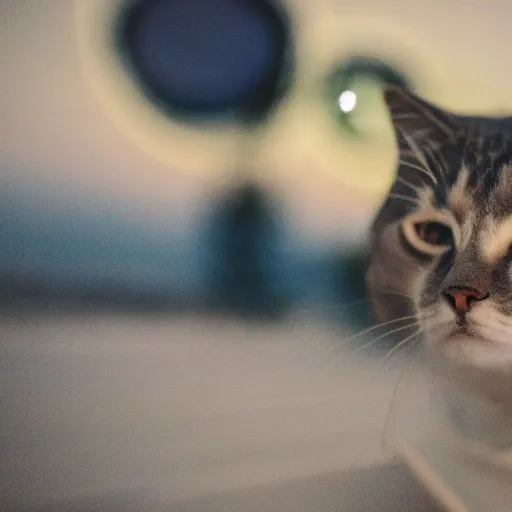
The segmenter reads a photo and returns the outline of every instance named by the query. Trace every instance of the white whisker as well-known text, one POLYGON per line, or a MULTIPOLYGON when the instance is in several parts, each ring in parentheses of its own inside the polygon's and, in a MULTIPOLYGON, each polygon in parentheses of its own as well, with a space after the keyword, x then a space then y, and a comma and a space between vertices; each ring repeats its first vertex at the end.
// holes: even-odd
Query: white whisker
POLYGON ((364 344, 353 352, 353 354, 355 354, 359 353, 364 350, 368 347, 374 345, 377 341, 390 335, 397 332, 419 325, 419 321, 417 321, 409 324, 405 326, 400 327, 387 332, 379 336, 364 344))
POLYGON ((402 136, 408 145, 416 159, 422 164, 424 168, 431 172, 434 175, 429 165, 425 156, 422 152, 417 144, 412 137, 403 131, 402 129, 398 128, 402 136))
POLYGON ((396 179, 396 181, 403 184, 409 188, 414 192, 419 195, 419 191, 418 187, 417 187, 408 181, 398 176, 396 179))
POLYGON ((399 164, 422 173, 429 177, 433 182, 436 186, 438 182, 438 181, 436 177, 434 176, 432 172, 420 166, 408 161, 400 159, 399 164))
POLYGON ((395 193, 391 193, 387 196, 389 197, 401 200, 410 202, 420 207, 421 203, 418 199, 413 198, 403 195, 395 193))
POLYGON ((415 337, 422 333, 422 329, 419 329, 419 330, 407 337, 401 341, 386 354, 382 361, 382 366, 383 366, 390 360, 393 355, 397 353, 400 349, 406 345, 415 337))
POLYGON ((403 293, 397 292, 397 291, 380 288, 375 289, 380 293, 386 293, 395 295, 403 297, 408 299, 412 302, 414 300, 410 296, 403 293))
POLYGON ((431 159, 439 170, 439 174, 441 175, 444 184, 446 188, 448 188, 447 177, 448 173, 448 169, 445 161, 440 154, 436 155, 433 150, 433 149, 428 146, 425 146, 424 150, 427 151, 431 159))
POLYGON ((386 417, 382 434, 381 441, 381 447, 384 451, 389 427, 391 418, 394 408, 396 401, 399 386, 403 379, 408 369, 410 369, 411 365, 414 360, 412 357, 404 366, 401 371, 399 376, 393 388, 393 392, 391 398, 389 408, 386 417))
POLYGON ((416 315, 410 315, 380 323, 365 329, 353 335, 348 337, 347 339, 343 340, 339 346, 344 346, 356 339, 366 334, 383 327, 403 321, 412 319, 417 320, 416 315))

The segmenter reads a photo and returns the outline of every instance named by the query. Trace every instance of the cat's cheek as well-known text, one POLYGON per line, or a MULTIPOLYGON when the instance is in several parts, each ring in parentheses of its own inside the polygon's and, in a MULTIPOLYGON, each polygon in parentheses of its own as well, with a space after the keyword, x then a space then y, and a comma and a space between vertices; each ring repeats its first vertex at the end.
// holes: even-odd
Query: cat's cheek
POLYGON ((427 274, 425 270, 421 270, 411 279, 410 286, 410 293, 414 304, 417 311, 421 311, 423 307, 423 290, 425 281, 427 274))
POLYGON ((417 311, 421 313, 424 310, 432 305, 434 301, 426 291, 430 270, 428 267, 418 269, 416 273, 410 281, 410 293, 417 311))
POLYGON ((480 304, 471 311, 469 319, 477 326, 478 333, 481 337, 489 342, 485 344, 486 350, 502 350, 509 351, 512 355, 512 323, 510 319, 510 314, 504 314, 499 311, 499 305, 491 299, 480 304))
POLYGON ((434 258, 417 273, 411 283, 412 296, 414 299, 417 310, 421 312, 431 313, 435 310, 441 313, 445 313, 440 297, 439 291, 441 279, 437 274, 436 270, 439 262, 439 258, 434 258))

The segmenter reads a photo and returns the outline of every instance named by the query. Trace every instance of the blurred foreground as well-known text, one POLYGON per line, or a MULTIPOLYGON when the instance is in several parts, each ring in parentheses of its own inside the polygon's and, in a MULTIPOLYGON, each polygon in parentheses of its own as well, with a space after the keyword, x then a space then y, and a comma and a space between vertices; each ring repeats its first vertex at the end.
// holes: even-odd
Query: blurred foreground
POLYGON ((423 383, 409 383, 417 370, 415 360, 396 359, 380 371, 375 354, 352 356, 350 351, 339 347, 344 334, 328 324, 303 315, 270 325, 254 325, 212 316, 182 315, 178 316, 4 311, 0 324, 0 363, 2 466, 0 489, 2 511, 136 511, 262 510, 411 511, 433 510, 404 468, 392 464, 380 445, 397 379, 406 370, 391 410, 402 430, 414 431, 426 423, 429 400, 423 383))

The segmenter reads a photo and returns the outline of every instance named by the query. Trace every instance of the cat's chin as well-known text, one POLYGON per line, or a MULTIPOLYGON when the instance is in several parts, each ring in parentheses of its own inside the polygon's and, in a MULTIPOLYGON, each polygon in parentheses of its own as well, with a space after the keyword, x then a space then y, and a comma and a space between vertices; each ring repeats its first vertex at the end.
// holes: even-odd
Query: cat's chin
POLYGON ((512 365, 512 342, 508 344, 487 339, 477 335, 454 333, 429 342, 431 350, 439 352, 442 357, 453 364, 463 367, 473 367, 476 369, 497 368, 505 366, 508 368, 512 365))
POLYGON ((461 334, 452 334, 437 340, 425 339, 430 362, 435 373, 441 375, 444 379, 460 386, 466 391, 471 391, 483 397, 512 407, 512 343, 508 344, 497 342, 476 336, 461 334))

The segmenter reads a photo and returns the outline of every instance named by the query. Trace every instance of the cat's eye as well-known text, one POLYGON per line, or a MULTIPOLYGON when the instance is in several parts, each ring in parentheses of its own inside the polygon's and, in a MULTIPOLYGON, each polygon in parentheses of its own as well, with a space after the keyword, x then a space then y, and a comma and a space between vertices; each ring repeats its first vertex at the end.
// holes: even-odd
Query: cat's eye
POLYGON ((452 231, 451 228, 444 224, 439 222, 417 222, 414 226, 417 236, 426 243, 437 246, 442 246, 451 245, 453 241, 452 231))
POLYGON ((413 218, 406 218, 402 223, 402 232, 407 242, 412 248, 421 253, 432 256, 441 254, 445 252, 456 245, 454 231, 451 223, 447 221, 435 219, 413 218))

